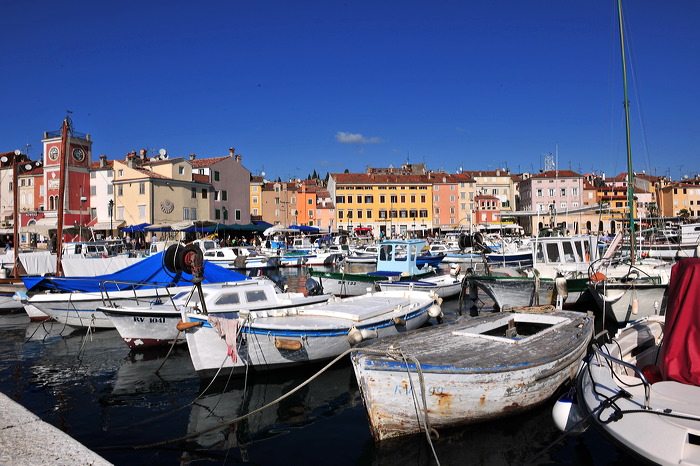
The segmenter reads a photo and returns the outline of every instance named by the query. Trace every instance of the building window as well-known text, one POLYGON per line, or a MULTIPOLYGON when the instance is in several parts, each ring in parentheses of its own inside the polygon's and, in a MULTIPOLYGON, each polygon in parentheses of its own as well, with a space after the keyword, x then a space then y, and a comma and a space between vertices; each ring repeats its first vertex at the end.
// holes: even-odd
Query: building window
POLYGON ((119 177, 123 177, 124 176, 124 172, 123 169, 119 169, 118 171, 118 175, 119 177))
POLYGON ((117 191, 117 195, 119 196, 123 196, 123 185, 119 185, 117 191))
POLYGON ((206 188, 202 188, 201 193, 202 200, 203 199, 207 199, 207 195, 208 191, 206 188))
POLYGON ((108 170, 107 173, 107 177, 109 178, 113 178, 114 173, 113 170, 108 170))
POLYGON ((235 220, 239 221, 240 219, 241 221, 241 213, 240 209, 236 209, 235 212, 235 220))
POLYGON ((139 183, 139 194, 145 194, 145 184, 146 183, 143 182, 139 183))
POLYGON ((227 201, 227 192, 228 191, 224 190, 222 192, 222 201, 227 201))
POLYGON ((216 181, 220 181, 220 172, 218 171, 214 171, 214 180, 216 181))
POLYGON ((138 205, 139 219, 145 219, 146 217, 146 205, 138 205))
POLYGON ((96 177, 96 173, 97 172, 94 171, 90 172, 90 177, 91 179, 95 179, 96 177))
POLYGON ((215 220, 220 220, 221 218, 221 213, 219 209, 215 209, 215 220))
POLYGON ((107 194, 113 194, 113 186, 111 183, 107 185, 107 194))
POLYGON ((184 168, 183 166, 179 166, 178 169, 178 173, 181 175, 185 174, 184 173, 184 168))
POLYGON ((196 199, 196 188, 192 187, 194 188, 191 188, 191 198, 196 199))
POLYGON ((91 186, 91 196, 96 196, 97 192, 96 194, 96 186, 91 186))
POLYGON ((124 207, 122 206, 118 206, 117 209, 116 214, 117 214, 116 216, 118 220, 124 220, 124 207))
POLYGON ((536 197, 542 197, 543 195, 543 190, 541 189, 537 189, 536 192, 536 197))

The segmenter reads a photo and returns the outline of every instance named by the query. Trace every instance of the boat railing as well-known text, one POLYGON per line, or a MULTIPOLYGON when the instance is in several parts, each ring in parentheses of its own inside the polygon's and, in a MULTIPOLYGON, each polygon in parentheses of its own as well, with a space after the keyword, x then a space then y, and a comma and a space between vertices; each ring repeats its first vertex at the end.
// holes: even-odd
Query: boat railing
MULTIPOLYGON (((617 358, 605 352, 600 348, 594 345, 593 347, 595 354, 607 360, 631 370, 639 377, 644 387, 644 410, 650 410, 650 402, 651 384, 647 380, 643 373, 639 368, 632 364, 617 358)), ((612 367, 610 369, 612 372, 612 367)))
POLYGON ((137 305, 141 304, 140 302, 147 304, 152 304, 155 302, 162 303, 166 297, 170 300, 174 307, 176 307, 172 298, 173 294, 171 290, 174 287, 169 283, 164 283, 154 282, 146 284, 126 281, 112 280, 100 281, 99 287, 104 306, 115 307, 115 303, 109 293, 117 291, 129 291, 133 292, 133 298, 137 305), (149 295, 148 297, 138 296, 138 292, 146 289, 155 291, 155 296, 149 295))

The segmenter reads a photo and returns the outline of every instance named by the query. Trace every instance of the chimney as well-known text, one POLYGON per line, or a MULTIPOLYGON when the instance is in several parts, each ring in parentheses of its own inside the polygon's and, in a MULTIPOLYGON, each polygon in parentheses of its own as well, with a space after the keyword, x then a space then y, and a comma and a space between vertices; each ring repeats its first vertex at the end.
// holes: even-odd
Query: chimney
POLYGON ((232 158, 233 157, 235 152, 235 148, 231 147, 229 149, 229 154, 232 158))
POLYGON ((129 168, 133 168, 133 161, 134 155, 133 153, 129 153, 126 157, 127 161, 127 165, 129 168))
POLYGON ((146 160, 147 150, 145 149, 141 149, 139 152, 139 156, 142 161, 144 161, 146 160))
POLYGON ((99 164, 100 168, 104 168, 106 165, 107 156, 103 154, 104 155, 100 155, 99 158, 100 159, 99 164))
POLYGON ((500 173, 500 169, 497 169, 496 172, 496 176, 499 177, 501 172, 500 173))
POLYGON ((194 161, 196 158, 196 154, 193 153, 189 155, 191 161, 194 161))

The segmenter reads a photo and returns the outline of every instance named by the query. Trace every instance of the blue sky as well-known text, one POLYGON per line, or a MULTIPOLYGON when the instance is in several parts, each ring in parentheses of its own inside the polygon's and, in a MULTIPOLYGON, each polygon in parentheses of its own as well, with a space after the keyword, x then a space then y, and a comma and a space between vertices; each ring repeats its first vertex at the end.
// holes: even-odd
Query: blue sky
MULTIPOLYGON (((615 0, 383 1, 379 0, 257 1, 28 1, 5 2, 0 13, 0 85, 4 115, 0 131, 0 152, 29 148, 29 156, 39 158, 43 132, 57 130, 69 109, 77 131, 92 134, 94 161, 102 153, 115 160, 132 150, 166 148, 171 158, 196 153, 199 158, 227 155, 229 147, 235 147, 249 171, 274 179, 304 178, 312 172, 363 172, 366 168, 424 162, 430 170, 485 170, 508 167, 513 173, 543 169, 545 155, 558 152, 559 168, 613 175, 626 171, 622 86, 615 0)), ((700 95, 697 91, 700 62, 700 1, 688 0, 666 2, 640 0, 624 3, 630 51, 628 75, 632 108, 632 151, 635 170, 678 178, 700 172, 700 95)))

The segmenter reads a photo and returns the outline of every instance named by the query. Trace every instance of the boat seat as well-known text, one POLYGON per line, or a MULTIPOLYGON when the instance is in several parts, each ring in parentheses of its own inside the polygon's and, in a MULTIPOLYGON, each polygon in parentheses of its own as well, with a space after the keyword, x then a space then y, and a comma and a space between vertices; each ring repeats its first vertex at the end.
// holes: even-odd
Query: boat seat
POLYGON ((663 381, 652 384, 651 389, 651 395, 653 401, 655 399, 672 401, 688 405, 688 413, 700 416, 700 387, 673 381, 663 381))

